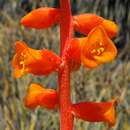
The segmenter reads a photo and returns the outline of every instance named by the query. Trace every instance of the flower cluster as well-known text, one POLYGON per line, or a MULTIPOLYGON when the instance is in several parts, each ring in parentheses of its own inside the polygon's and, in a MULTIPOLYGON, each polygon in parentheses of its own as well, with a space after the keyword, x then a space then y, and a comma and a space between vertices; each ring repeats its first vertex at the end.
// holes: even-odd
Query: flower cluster
MULTIPOLYGON (((118 29, 117 25, 112 21, 103 18, 94 14, 80 14, 82 15, 72 16, 73 22, 73 29, 85 35, 85 37, 79 38, 72 38, 68 45, 66 49, 66 57, 71 72, 79 69, 82 63, 85 68, 89 68, 91 69, 96 67, 100 65, 111 61, 115 58, 117 54, 117 50, 114 44, 111 39, 117 35, 118 29)), ((27 46, 27 44, 22 41, 16 41, 16 53, 13 58, 12 62, 12 66, 14 69, 13 75, 18 78, 28 73, 41 76, 50 74, 53 72, 59 72, 64 66, 64 60, 59 56, 53 52, 47 49, 37 50, 31 48, 27 46)), ((71 105, 71 109, 70 111, 74 116, 90 122, 97 122, 101 121, 106 122, 110 125, 115 125, 115 110, 116 100, 113 100, 109 102, 96 103, 94 102, 85 102, 71 105)), ((39 106, 50 109, 59 108, 59 98, 58 93, 56 90, 44 88, 44 87, 36 83, 32 83, 29 87, 28 92, 24 100, 25 106, 29 108, 35 108, 39 106)), ((22 18, 21 24, 29 28, 41 29, 45 29, 55 24, 59 24, 63 19, 61 15, 61 9, 43 7, 34 10, 22 18)))

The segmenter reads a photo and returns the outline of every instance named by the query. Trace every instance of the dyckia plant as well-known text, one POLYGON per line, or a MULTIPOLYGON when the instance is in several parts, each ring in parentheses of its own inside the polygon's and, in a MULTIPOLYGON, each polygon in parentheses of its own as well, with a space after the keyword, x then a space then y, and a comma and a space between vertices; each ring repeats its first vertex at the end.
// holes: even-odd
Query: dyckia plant
POLYGON ((114 44, 111 39, 117 35, 118 29, 117 25, 112 21, 103 18, 94 14, 84 14, 73 16, 71 14, 70 0, 60 0, 60 8, 52 8, 44 7, 36 9, 31 12, 22 18, 21 24, 29 28, 41 29, 45 29, 55 24, 59 24, 60 28, 60 57, 51 51, 46 49, 38 50, 33 49, 27 46, 27 44, 22 41, 16 41, 16 53, 13 58, 12 63, 14 70, 13 75, 18 78, 28 73, 41 76, 50 74, 53 72, 58 72, 58 84, 59 86, 57 91, 52 89, 48 89, 37 83, 32 83, 29 87, 28 91, 24 99, 24 103, 27 108, 33 109, 39 106, 43 108, 54 109, 54 108, 59 109, 60 115, 60 130, 73 130, 73 121, 75 117, 91 122, 103 122, 108 123, 109 126, 113 126, 116 120, 115 113, 116 100, 114 99, 108 102, 84 102, 73 104, 70 97, 71 94, 70 89, 70 74, 74 71, 78 70, 82 64, 86 68, 92 69, 97 67, 102 64, 112 61, 117 55, 117 50, 114 44), (75 38, 73 34, 75 30, 85 35, 85 37, 79 38, 75 38))

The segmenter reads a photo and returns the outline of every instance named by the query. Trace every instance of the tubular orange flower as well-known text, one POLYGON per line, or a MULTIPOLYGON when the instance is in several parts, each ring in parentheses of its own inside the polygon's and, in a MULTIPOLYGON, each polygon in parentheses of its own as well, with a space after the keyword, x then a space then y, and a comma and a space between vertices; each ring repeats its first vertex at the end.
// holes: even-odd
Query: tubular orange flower
POLYGON ((77 117, 90 122, 98 122, 103 121, 101 122, 106 122, 111 126, 113 126, 115 124, 116 120, 116 115, 115 110, 116 104, 116 100, 113 100, 109 102, 95 103, 97 102, 85 102, 72 105, 72 113, 77 117))
POLYGON ((41 7, 43 8, 39 8, 32 11, 28 14, 22 18, 21 22, 24 26, 32 28, 41 29, 47 28, 57 23, 59 18, 59 9, 53 8, 43 7, 45 8, 41 7))
POLYGON ((105 30, 110 38, 115 37, 117 35, 118 31, 118 27, 113 21, 104 19, 101 17, 94 14, 80 14, 82 15, 78 15, 73 17, 74 21, 73 20, 74 26, 74 27, 77 31, 81 31, 80 32, 87 35, 93 28, 99 25, 102 25, 105 30))
POLYGON ((79 68, 81 64, 81 50, 80 41, 78 39, 74 38, 73 38, 70 43, 70 45, 67 51, 67 56, 69 63, 70 69, 74 71, 75 70, 79 69, 79 68))
POLYGON ((33 84, 30 85, 28 91, 28 92, 24 99, 24 103, 26 107, 30 108, 34 108, 38 106, 44 107, 50 109, 51 109, 55 108, 58 103, 58 95, 56 91, 52 89, 47 89, 42 86, 38 84, 33 83, 33 84))
POLYGON ((60 57, 56 55, 56 54, 51 51, 45 49, 41 50, 37 50, 29 48, 25 43, 21 41, 17 41, 16 44, 16 53, 13 58, 12 62, 12 66, 15 70, 14 71, 14 76, 18 78, 27 73, 31 73, 37 75, 45 75, 57 70, 59 67, 61 63, 61 61, 60 57))
POLYGON ((83 39, 83 40, 81 39, 82 44, 81 59, 82 62, 85 67, 92 68, 96 67, 101 64, 109 62, 113 60, 117 54, 117 50, 113 42, 110 40, 102 26, 99 26, 95 28, 88 34, 88 37, 83 39))

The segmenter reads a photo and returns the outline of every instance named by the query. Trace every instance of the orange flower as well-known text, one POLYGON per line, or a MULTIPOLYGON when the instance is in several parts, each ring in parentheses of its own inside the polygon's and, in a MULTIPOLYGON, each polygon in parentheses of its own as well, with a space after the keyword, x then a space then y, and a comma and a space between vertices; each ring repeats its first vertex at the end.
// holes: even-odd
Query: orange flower
POLYGON ((113 42, 110 40, 102 26, 97 26, 99 27, 96 27, 89 33, 87 38, 80 39, 81 44, 82 42, 81 60, 84 66, 89 67, 87 68, 92 68, 96 67, 101 64, 109 62, 113 60, 117 54, 117 50, 113 42))
POLYGON ((59 10, 55 8, 51 8, 45 7, 46 8, 41 7, 43 8, 39 8, 32 11, 28 14, 22 18, 21 22, 24 26, 32 28, 41 29, 47 28, 57 23, 58 22, 59 14, 59 10))
POLYGON ((80 14, 82 15, 78 15, 73 17, 74 21, 74 27, 76 30, 81 32, 82 33, 87 35, 93 28, 99 25, 102 25, 105 30, 110 38, 115 37, 117 35, 118 31, 118 26, 112 21, 104 19, 101 17, 94 14, 80 14))
POLYGON ((70 45, 67 51, 67 58, 69 62, 69 65, 70 69, 74 71, 75 70, 79 69, 79 68, 81 64, 81 51, 80 40, 75 38, 71 40, 70 45))
POLYGON ((77 117, 90 122, 106 122, 111 126, 113 126, 115 124, 116 120, 115 114, 116 100, 113 100, 109 102, 95 103, 97 102, 85 102, 72 105, 72 113, 77 117))
POLYGON ((37 50, 29 48, 25 43, 21 41, 17 41, 16 44, 16 53, 13 58, 12 62, 12 66, 15 70, 14 71, 14 76, 18 78, 27 73, 31 73, 37 75, 45 75, 57 70, 59 67, 61 63, 61 61, 60 57, 55 54, 51 51, 45 49, 41 50, 37 50))
POLYGON ((28 91, 28 92, 25 98, 24 99, 24 103, 26 107, 30 108, 34 108, 38 106, 44 107, 50 109, 51 109, 55 108, 58 103, 58 96, 56 91, 52 89, 47 89, 42 86, 38 84, 33 83, 33 84, 30 85, 28 91))

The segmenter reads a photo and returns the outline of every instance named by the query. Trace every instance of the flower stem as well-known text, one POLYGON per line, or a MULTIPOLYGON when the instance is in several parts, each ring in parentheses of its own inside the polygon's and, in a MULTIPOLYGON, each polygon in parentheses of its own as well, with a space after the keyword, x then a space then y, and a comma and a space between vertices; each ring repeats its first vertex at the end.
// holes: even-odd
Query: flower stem
POLYGON ((72 23, 72 18, 71 11, 70 0, 60 0, 61 17, 60 24, 60 33, 61 51, 61 55, 62 59, 64 62, 64 67, 59 72, 59 94, 60 112, 60 130, 72 130, 73 128, 73 116, 70 111, 71 103, 70 83, 70 73, 69 66, 67 61, 66 54, 67 47, 72 37, 73 28, 72 23))

